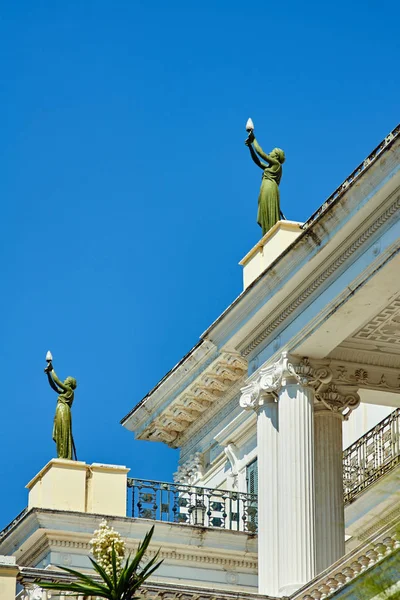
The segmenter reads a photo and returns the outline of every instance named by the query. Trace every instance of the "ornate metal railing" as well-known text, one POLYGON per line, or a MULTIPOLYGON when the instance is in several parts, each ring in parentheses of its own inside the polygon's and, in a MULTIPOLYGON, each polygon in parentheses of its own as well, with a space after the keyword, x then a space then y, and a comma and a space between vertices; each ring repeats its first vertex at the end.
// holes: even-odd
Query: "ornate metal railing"
POLYGON ((25 515, 28 511, 28 508, 26 507, 1 531, 0 532, 0 540, 16 525, 25 515))
POLYGON ((134 517, 207 527, 244 531, 253 533, 257 531, 257 495, 217 489, 199 487, 176 483, 170 483, 128 478, 128 515, 134 517))
POLYGON ((344 499, 345 504, 354 500, 357 495, 400 462, 400 409, 397 409, 343 452, 343 458, 344 499))

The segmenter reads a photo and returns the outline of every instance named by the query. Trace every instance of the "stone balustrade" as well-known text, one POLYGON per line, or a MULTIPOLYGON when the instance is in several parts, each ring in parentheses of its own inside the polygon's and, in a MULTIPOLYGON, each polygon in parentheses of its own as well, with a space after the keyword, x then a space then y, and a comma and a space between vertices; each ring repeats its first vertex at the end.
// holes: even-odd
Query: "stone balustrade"
POLYGON ((323 573, 315 580, 290 598, 293 600, 323 600, 329 598, 335 593, 353 581, 358 576, 398 551, 400 547, 400 531, 396 530, 389 534, 386 532, 377 537, 374 541, 367 544, 361 549, 355 551, 347 555, 323 573))

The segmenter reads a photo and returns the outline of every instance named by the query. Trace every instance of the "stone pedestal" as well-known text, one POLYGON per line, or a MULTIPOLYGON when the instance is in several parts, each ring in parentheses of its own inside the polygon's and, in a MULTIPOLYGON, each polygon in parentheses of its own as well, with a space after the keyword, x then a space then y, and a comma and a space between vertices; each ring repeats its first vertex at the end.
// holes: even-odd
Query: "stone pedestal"
POLYGON ((342 416, 341 412, 333 412, 326 408, 318 409, 315 412, 315 477, 316 499, 316 553, 317 561, 316 566, 317 574, 326 569, 345 554, 345 537, 343 489, 342 416))
POLYGON ((278 464, 279 482, 278 491, 279 515, 279 595, 290 595, 314 577, 316 573, 315 562, 315 503, 314 470, 314 440, 313 423, 314 393, 312 389, 303 386, 296 382, 288 383, 279 391, 279 453, 278 464))
POLYGON ((52 459, 27 485, 29 492, 28 509, 35 507, 56 510, 63 510, 93 513, 116 516, 126 516, 126 504, 127 474, 129 470, 125 466, 95 464, 89 465, 83 462, 60 459, 52 459))
POLYGON ((122 466, 98 464, 94 463, 89 467, 87 481, 87 500, 86 513, 109 514, 115 516, 126 516, 127 478, 128 468, 122 466))
POLYGON ((16 594, 16 580, 19 570, 16 561, 15 557, 11 556, 6 556, 0 555, 0 600, 15 600, 16 594))
POLYGON ((67 510, 85 512, 86 506, 86 477, 87 467, 86 463, 79 461, 74 461, 63 459, 51 459, 41 470, 26 486, 29 490, 28 503, 28 509, 35 507, 57 510, 67 510))
POLYGON ((258 471, 264 474, 258 479, 258 539, 259 587, 260 593, 267 593, 260 590, 268 590, 268 595, 277 596, 279 591, 278 572, 278 553, 279 549, 278 540, 279 533, 278 528, 278 431, 279 427, 278 418, 278 404, 273 396, 269 395, 261 398, 257 421, 258 471), (270 541, 265 544, 265 540, 270 541))
POLYGON ((285 220, 277 222, 261 239, 248 253, 239 263, 243 268, 243 281, 245 290, 269 265, 271 265, 302 232, 302 223, 285 220))

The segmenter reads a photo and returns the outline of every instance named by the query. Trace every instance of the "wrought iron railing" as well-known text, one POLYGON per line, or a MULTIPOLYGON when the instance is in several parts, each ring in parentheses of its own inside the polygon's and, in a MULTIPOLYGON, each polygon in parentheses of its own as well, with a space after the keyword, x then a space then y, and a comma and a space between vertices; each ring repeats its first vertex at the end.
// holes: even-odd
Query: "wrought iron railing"
POLYGON ((3 537, 5 537, 8 532, 23 518, 28 511, 28 507, 25 507, 1 532, 0 530, 0 542, 3 537))
POLYGON ((128 478, 128 515, 134 517, 207 527, 244 531, 253 533, 257 531, 257 495, 224 490, 193 486, 177 483, 170 483, 128 478))
POLYGON ((344 500, 346 504, 354 500, 357 495, 400 462, 400 408, 398 408, 344 451, 343 460, 344 500))

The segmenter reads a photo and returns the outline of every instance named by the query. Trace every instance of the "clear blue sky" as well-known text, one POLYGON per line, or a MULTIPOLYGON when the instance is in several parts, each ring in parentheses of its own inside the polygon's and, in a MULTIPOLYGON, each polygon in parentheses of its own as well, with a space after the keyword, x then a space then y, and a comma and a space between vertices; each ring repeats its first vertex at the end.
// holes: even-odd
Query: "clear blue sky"
POLYGON ((244 145, 246 118, 253 117, 259 141, 267 149, 280 145, 287 154, 281 187, 282 208, 288 219, 305 220, 399 121, 399 38, 395 27, 400 15, 398 2, 270 2, 145 0, 45 2, 3 2, 0 11, 1 80, 0 85, 0 167, 2 292, 1 297, 1 346, 0 527, 10 521, 27 503, 25 484, 56 454, 51 435, 56 398, 43 373, 45 352, 51 348, 59 376, 73 375, 79 380, 73 410, 74 432, 80 460, 128 465, 135 477, 171 480, 178 453, 159 444, 138 442, 118 422, 196 342, 202 332, 241 291, 241 270, 237 263, 261 235, 256 219, 260 174, 244 145))

